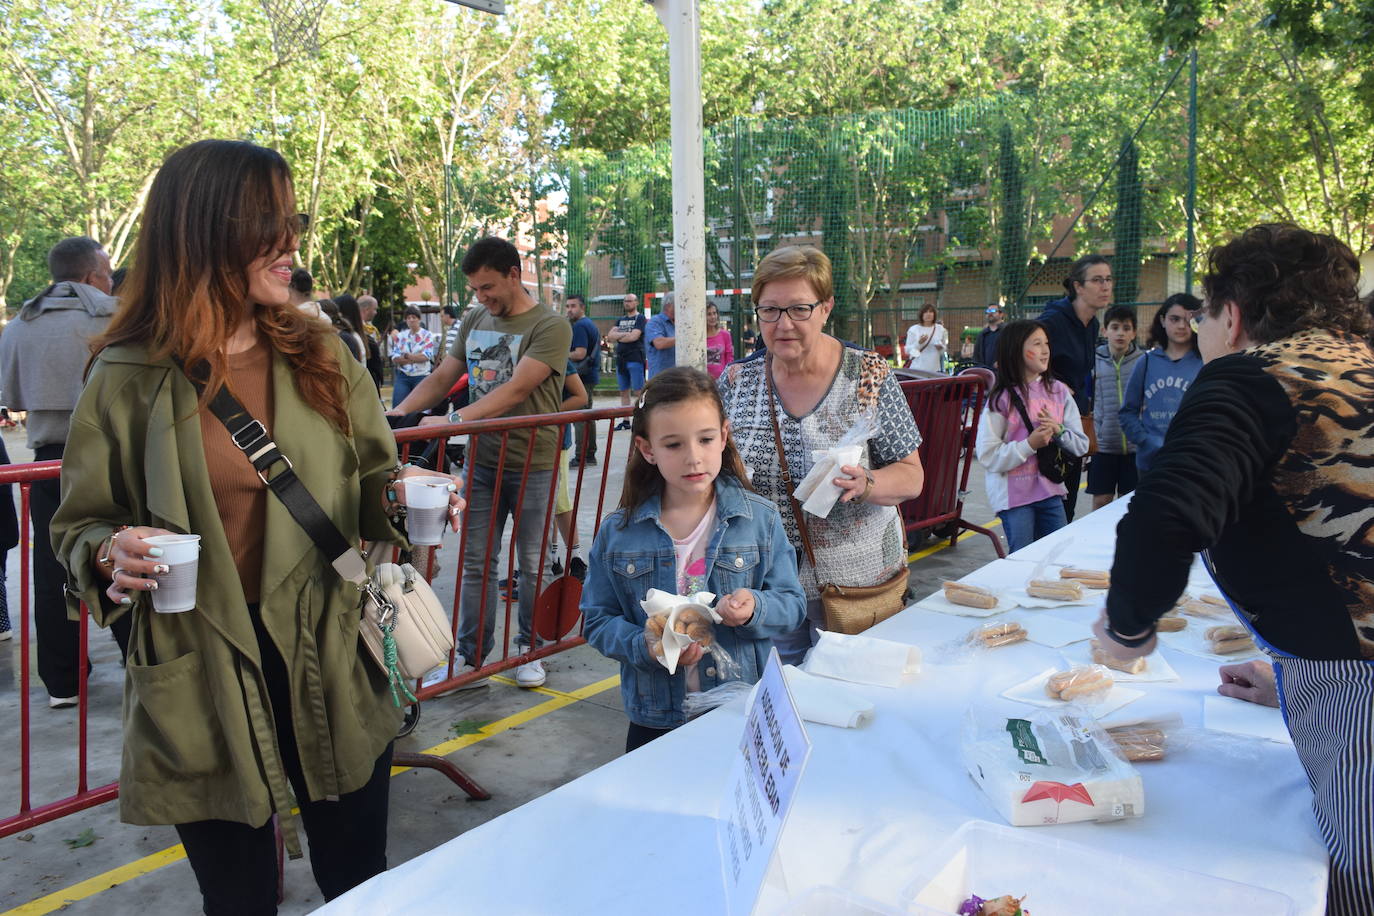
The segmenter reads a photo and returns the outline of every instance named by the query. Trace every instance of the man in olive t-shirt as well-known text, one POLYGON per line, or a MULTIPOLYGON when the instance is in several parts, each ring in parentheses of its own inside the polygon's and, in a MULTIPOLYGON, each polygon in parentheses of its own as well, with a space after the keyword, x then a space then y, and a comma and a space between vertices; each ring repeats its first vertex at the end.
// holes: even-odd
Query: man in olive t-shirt
MULTIPOLYGON (((402 415, 438 404, 466 370, 469 376, 469 404, 443 418, 426 418, 421 425, 553 413, 560 409, 563 376, 571 343, 571 327, 564 318, 532 300, 522 285, 519 251, 507 241, 489 236, 473 244, 461 262, 470 289, 484 308, 472 310, 461 322, 453 352, 390 413, 402 415)), ((463 581, 460 598, 459 664, 481 665, 494 643, 499 555, 506 521, 518 512, 516 537, 519 568, 519 632, 515 644, 523 650, 531 645, 532 615, 540 569, 544 519, 557 468, 559 429, 551 426, 534 433, 522 431, 509 434, 503 468, 499 468, 502 435, 489 433, 478 437, 477 448, 469 451, 465 523, 471 533, 463 559, 463 581), (528 475, 523 474, 532 439, 534 444, 528 475), (484 563, 489 534, 493 555, 484 563)), ((534 660, 516 669, 516 682, 525 687, 541 686, 545 680, 543 663, 534 660)), ((552 581, 545 569, 544 582, 552 581)))

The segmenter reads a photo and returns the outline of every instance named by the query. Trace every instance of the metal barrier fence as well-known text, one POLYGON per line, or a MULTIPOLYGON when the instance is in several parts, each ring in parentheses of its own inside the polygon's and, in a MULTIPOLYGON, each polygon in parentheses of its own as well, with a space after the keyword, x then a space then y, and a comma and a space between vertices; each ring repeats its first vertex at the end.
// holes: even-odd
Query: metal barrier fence
POLYGON ((962 529, 974 531, 989 537, 999 557, 1007 556, 999 538, 993 531, 964 520, 962 512, 973 461, 978 425, 988 392, 988 370, 971 370, 954 377, 907 379, 900 384, 923 437, 919 451, 925 475, 922 494, 900 506, 909 542, 912 535, 934 529, 954 546, 962 529))
POLYGON ((55 479, 60 476, 61 461, 46 461, 26 464, 0 467, 0 484, 18 484, 20 492, 19 541, 21 577, 19 613, 12 618, 12 626, 17 627, 20 656, 19 710, 20 784, 19 814, 0 821, 0 837, 4 837, 114 799, 118 793, 118 782, 90 788, 88 775, 88 647, 89 611, 82 605, 79 623, 78 655, 79 675, 77 732, 77 785, 73 795, 34 807, 32 803, 32 753, 29 687, 31 680, 31 612, 32 578, 30 518, 31 486, 38 481, 55 479))
MULTIPOLYGON (((579 609, 581 585, 566 570, 546 585, 558 483, 556 472, 545 492, 526 485, 532 465, 532 448, 518 468, 507 466, 513 438, 529 438, 546 429, 560 438, 576 424, 625 418, 631 408, 610 408, 550 415, 506 418, 396 430, 395 436, 404 461, 423 444, 466 435, 469 464, 480 442, 496 438, 497 465, 492 500, 495 504, 510 484, 506 471, 519 472, 505 570, 514 581, 521 510, 528 499, 540 500, 539 568, 535 573, 531 645, 523 647, 512 641, 519 625, 512 613, 518 601, 507 588, 499 614, 503 629, 496 657, 469 670, 459 670, 456 646, 441 679, 427 684, 416 683, 415 695, 421 701, 516 667, 584 644, 579 609)), ((30 515, 30 488, 34 482, 60 476, 60 460, 0 467, 0 484, 18 484, 20 491, 20 603, 14 620, 19 640, 19 812, 0 820, 0 839, 117 798, 118 782, 91 787, 88 772, 89 707, 87 662, 90 615, 82 605, 78 646, 80 671, 77 714, 76 787, 70 795, 35 806, 32 797, 33 750, 30 707, 32 586, 30 515)), ((997 543, 996 534, 962 520, 962 496, 968 480, 972 443, 984 394, 981 380, 959 377, 902 382, 925 441, 920 450, 927 480, 923 495, 901 507, 908 532, 950 523, 986 534, 997 543)), ((455 641, 460 629, 464 561, 470 548, 482 550, 484 570, 503 547, 494 525, 478 532, 463 524, 454 561, 454 597, 451 619, 455 641)), ((588 493, 587 461, 581 459, 568 481, 574 524, 585 498, 596 499, 591 532, 578 536, 593 540, 605 516, 609 474, 603 465, 600 482, 588 493)), ((481 787, 445 759, 398 751, 395 764, 440 769, 474 798, 487 797, 481 787)), ((476 620, 477 660, 483 659, 486 598, 499 584, 483 576, 476 620)), ((420 572, 432 580, 438 548, 416 548, 411 560, 420 572)), ((597 450, 609 460, 618 430, 612 422, 597 450)), ((471 477, 464 493, 471 498, 471 477)))
MULTIPOLYGON (((519 468, 521 485, 513 506, 506 569, 511 585, 500 594, 503 626, 499 657, 467 671, 458 671, 458 645, 451 654, 444 678, 414 691, 420 701, 585 643, 580 631, 577 609, 582 583, 570 581, 567 569, 546 586, 545 573, 550 567, 549 558, 559 480, 558 473, 550 474, 550 484, 546 492, 538 492, 523 484, 529 479, 535 449, 526 445, 524 462, 519 468), (527 499, 540 499, 543 509, 540 530, 539 567, 535 574, 535 604, 531 623, 535 637, 527 647, 513 646, 512 608, 517 604, 514 587, 522 511, 527 499)), ((484 437, 497 437, 498 443, 491 504, 500 505, 504 489, 510 485, 507 459, 513 435, 530 441, 542 430, 554 431, 560 439, 577 424, 628 417, 633 409, 618 407, 559 414, 491 419, 460 424, 431 425, 395 431, 403 462, 420 444, 467 434, 466 454, 470 465, 484 437)), ((465 523, 460 532, 455 574, 452 631, 457 644, 461 620, 460 603, 472 529, 465 523)), ((597 440, 589 434, 568 482, 573 524, 577 523, 587 477, 586 448, 597 440)), ((488 597, 499 583, 482 578, 476 625, 476 657, 480 660, 486 656, 484 641, 488 597)), ((591 540, 595 537, 605 514, 609 475, 603 471, 595 493, 596 505, 591 540)), ((501 545, 494 526, 476 534, 481 540, 483 570, 501 545)), ((430 579, 436 548, 423 548, 414 565, 430 579)), ((605 441, 596 447, 605 455, 611 455, 618 432, 611 423, 605 441)), ((464 495, 471 502, 473 482, 469 474, 464 495)))

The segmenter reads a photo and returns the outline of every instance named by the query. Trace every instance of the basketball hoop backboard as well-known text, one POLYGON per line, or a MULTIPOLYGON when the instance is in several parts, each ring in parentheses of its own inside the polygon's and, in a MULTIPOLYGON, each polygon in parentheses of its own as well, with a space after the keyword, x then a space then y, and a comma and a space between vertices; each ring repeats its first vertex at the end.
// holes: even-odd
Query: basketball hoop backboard
POLYGON ((501 15, 505 13, 505 0, 449 0, 449 2, 486 12, 501 15))

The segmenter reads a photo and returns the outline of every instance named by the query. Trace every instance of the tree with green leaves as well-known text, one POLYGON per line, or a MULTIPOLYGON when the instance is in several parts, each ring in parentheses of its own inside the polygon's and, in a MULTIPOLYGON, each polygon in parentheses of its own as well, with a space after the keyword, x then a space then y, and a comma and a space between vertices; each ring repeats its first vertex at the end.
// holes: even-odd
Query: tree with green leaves
POLYGON ((1267 220, 1285 220, 1341 238, 1358 253, 1374 247, 1374 184, 1374 112, 1363 95, 1369 69, 1348 69, 1320 47, 1299 43, 1290 29, 1273 27, 1272 4, 1254 0, 1235 0, 1224 21, 1212 24, 1199 37, 1199 146, 1199 238, 1205 248, 1250 225, 1267 220))
POLYGON ((217 128, 207 99, 214 89, 206 84, 206 74, 216 72, 218 40, 204 9, 183 0, 154 4, 148 2, 106 3, 99 0, 59 0, 55 3, 15 0, 8 6, 4 29, 2 64, 37 118, 29 123, 35 133, 26 138, 36 156, 53 149, 54 183, 72 196, 62 220, 67 233, 88 235, 101 243, 117 266, 128 253, 143 203, 164 153, 217 128))

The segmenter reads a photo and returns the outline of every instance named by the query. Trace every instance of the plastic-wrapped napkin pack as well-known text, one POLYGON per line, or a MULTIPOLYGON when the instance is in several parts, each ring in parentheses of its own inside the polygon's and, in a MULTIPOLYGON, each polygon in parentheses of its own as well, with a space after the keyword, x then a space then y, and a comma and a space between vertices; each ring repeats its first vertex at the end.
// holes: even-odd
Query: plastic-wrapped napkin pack
POLYGON ((1039 711, 1024 717, 1002 715, 972 708, 966 718, 962 746, 965 767, 1001 815, 1013 826, 1032 826, 1085 821, 1100 821, 1142 816, 1144 811, 1143 783, 1136 769, 1122 757, 1114 742, 1092 717, 1079 710, 1039 711))

